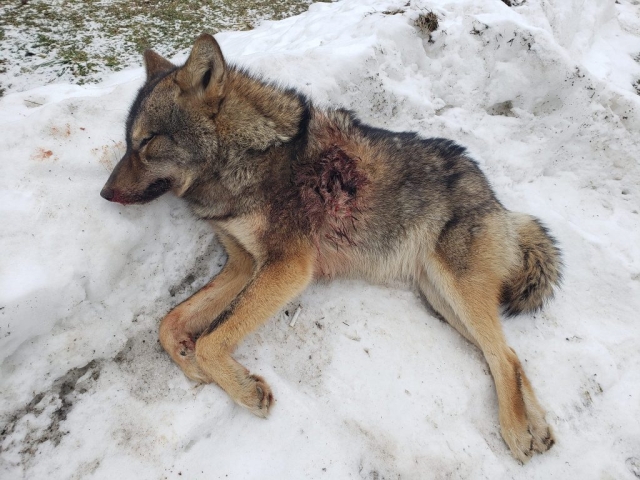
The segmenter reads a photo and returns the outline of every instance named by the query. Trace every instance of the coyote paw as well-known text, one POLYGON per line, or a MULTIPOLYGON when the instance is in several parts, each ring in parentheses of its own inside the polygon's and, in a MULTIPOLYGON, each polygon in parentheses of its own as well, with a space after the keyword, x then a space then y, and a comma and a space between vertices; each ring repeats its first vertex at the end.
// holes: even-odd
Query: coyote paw
POLYGON ((527 405, 526 410, 527 418, 523 425, 502 426, 502 435, 515 458, 524 464, 531 458, 534 453, 543 453, 548 450, 554 445, 555 441, 553 433, 551 429, 544 419, 544 412, 540 407, 527 405))
POLYGON ((249 409, 255 415, 262 418, 266 418, 269 414, 269 410, 274 400, 271 389, 261 376, 253 375, 248 375, 243 383, 243 390, 239 399, 237 400, 239 404, 249 409))

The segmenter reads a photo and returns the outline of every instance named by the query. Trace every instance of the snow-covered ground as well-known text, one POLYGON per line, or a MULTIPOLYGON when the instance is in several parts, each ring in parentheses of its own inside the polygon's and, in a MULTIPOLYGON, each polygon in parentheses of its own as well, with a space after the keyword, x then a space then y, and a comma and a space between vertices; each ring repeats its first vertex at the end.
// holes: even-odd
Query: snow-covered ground
POLYGON ((312 479, 483 478, 640 479, 640 97, 634 86, 640 77, 640 5, 634 0, 528 0, 510 8, 500 0, 348 0, 334 4, 314 4, 308 13, 247 31, 217 35, 227 58, 304 91, 320 104, 348 106, 373 125, 452 138, 469 147, 508 208, 537 215, 550 227, 563 248, 566 267, 563 288, 542 313, 504 321, 507 338, 519 355, 557 434, 557 446, 522 467, 512 458, 499 433, 496 396, 483 356, 447 325, 429 315, 414 292, 400 286, 373 286, 349 280, 314 286, 287 308, 290 316, 299 303, 303 311, 293 328, 285 312, 245 340, 236 354, 242 363, 268 380, 277 400, 269 420, 260 420, 236 405, 216 386, 195 387, 170 360, 157 341, 158 322, 169 309, 201 287, 224 264, 224 255, 208 226, 195 220, 181 201, 168 195, 146 206, 121 207, 100 199, 99 191, 122 152, 127 107, 144 78, 142 68, 120 72, 91 87, 56 84, 6 96, 0 100, 0 478, 5 479, 129 478, 312 479), (439 15, 439 28, 430 36, 413 25, 418 16, 431 10, 439 15))

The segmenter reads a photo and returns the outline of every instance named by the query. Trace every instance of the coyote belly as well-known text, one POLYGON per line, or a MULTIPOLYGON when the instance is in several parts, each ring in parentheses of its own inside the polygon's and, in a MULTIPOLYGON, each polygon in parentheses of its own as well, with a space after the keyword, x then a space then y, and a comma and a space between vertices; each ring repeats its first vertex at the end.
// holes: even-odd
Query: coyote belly
POLYGON ((506 210, 497 199, 477 164, 468 156, 464 148, 448 140, 377 129, 360 122, 350 110, 317 108, 302 94, 272 85, 228 65, 214 37, 204 34, 198 38, 185 65, 178 67, 149 50, 144 55, 147 78, 132 107, 126 126, 127 150, 101 192, 105 199, 125 204, 149 202, 170 190, 185 200, 197 217, 210 222, 229 257, 225 267, 208 285, 167 314, 160 326, 160 342, 188 377, 198 382, 217 383, 240 405, 265 418, 274 399, 266 380, 251 373, 231 357, 234 346, 317 279, 344 277, 361 278, 375 282, 402 280, 418 288, 435 310, 484 354, 496 384, 502 436, 516 458, 524 463, 534 452, 544 452, 554 444, 553 435, 519 359, 505 341, 499 318, 501 307, 507 315, 537 310, 550 298, 560 279, 560 253, 552 237, 536 218, 506 210))

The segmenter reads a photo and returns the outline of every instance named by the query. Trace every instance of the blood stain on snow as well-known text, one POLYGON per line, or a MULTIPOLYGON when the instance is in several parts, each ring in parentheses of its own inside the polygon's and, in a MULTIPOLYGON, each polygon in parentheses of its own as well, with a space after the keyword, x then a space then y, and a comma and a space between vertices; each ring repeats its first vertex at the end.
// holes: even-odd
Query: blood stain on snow
POLYGON ((53 152, 50 150, 45 150, 44 148, 40 147, 31 155, 31 160, 41 161, 45 161, 51 159, 55 161, 59 158, 53 156, 53 152))
POLYGON ((95 155, 99 157, 98 161, 106 170, 110 172, 112 170, 119 159, 120 155, 125 149, 125 144, 121 141, 117 142, 112 145, 104 145, 101 147, 91 149, 91 152, 95 155))
POLYGON ((71 128, 69 123, 66 123, 63 127, 53 126, 50 128, 50 132, 52 136, 59 137, 67 138, 71 136, 71 128))

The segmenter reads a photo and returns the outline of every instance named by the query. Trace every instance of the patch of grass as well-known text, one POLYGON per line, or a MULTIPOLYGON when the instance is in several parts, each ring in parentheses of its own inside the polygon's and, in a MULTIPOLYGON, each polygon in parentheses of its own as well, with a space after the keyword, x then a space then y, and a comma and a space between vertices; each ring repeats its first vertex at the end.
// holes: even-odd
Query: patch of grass
POLYGON ((438 18, 434 12, 430 11, 426 13, 419 15, 415 22, 416 26, 425 33, 431 34, 432 32, 436 31, 439 25, 438 18))
MULTIPOLYGON (((7 70, 5 64, 6 64, 6 60, 2 59, 0 59, 0 75, 5 74, 7 70)), ((4 96, 6 90, 0 83, 0 97, 4 96)))
POLYGON ((432 33, 438 29, 439 25, 439 20, 437 14, 432 11, 428 11, 428 12, 420 14, 415 21, 415 25, 420 31, 423 35, 427 36, 429 43, 435 43, 432 37, 432 33))
MULTIPOLYGON (((31 75, 40 80, 37 84, 47 83, 60 78, 77 83, 96 82, 105 72, 119 70, 127 66, 141 64, 140 53, 147 48, 153 48, 163 55, 171 56, 190 46, 196 37, 203 32, 215 33, 222 30, 246 30, 262 20, 269 19, 277 20, 303 12, 308 8, 311 0, 114 0, 31 0, 25 3, 18 0, 7 0, 0 5, 0 61, 7 62, 3 74, 31 75)), ((7 90, 12 90, 11 75, 1 80, 7 90)))

